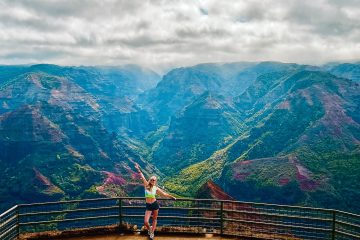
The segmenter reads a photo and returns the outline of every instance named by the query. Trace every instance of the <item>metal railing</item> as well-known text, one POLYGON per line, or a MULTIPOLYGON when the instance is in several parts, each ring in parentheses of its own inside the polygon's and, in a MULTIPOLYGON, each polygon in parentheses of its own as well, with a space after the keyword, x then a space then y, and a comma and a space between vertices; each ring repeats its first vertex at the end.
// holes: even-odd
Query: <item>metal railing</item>
POLYGON ((16 239, 19 235, 19 227, 18 210, 18 206, 15 206, 0 215, 0 240, 9 240, 16 239))
MULTIPOLYGON (((258 239, 360 239, 360 215, 328 209, 246 202, 205 199, 179 199, 175 201, 164 199, 158 199, 161 207, 158 219, 158 231, 180 233, 209 233, 258 239)), ((143 225, 144 210, 144 198, 107 198, 105 199, 93 199, 17 205, 0 215, 0 240, 6 240, 35 238, 36 236, 49 234, 53 236, 65 233, 80 231, 84 234, 87 231, 103 229, 109 229, 115 231, 139 231, 143 225)))

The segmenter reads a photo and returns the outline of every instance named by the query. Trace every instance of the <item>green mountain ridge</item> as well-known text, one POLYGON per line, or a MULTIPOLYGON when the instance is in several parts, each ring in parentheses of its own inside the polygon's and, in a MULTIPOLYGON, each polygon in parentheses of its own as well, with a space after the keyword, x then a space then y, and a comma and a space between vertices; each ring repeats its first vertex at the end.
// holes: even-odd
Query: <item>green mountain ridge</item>
MULTIPOLYGON (((80 86, 71 78, 65 74, 58 76, 42 71, 36 71, 32 70, 28 72, 21 72, 13 78, 6 81, 0 94, 1 107, 0 124, 0 144, 1 186, 8 186, 1 189, 0 208, 3 209, 15 203, 93 197, 128 194, 135 193, 139 187, 136 183, 135 172, 130 169, 136 161, 147 171, 158 172, 153 166, 144 161, 141 155, 141 145, 134 139, 128 140, 127 136, 118 136, 120 132, 115 132, 104 124, 104 119, 108 113, 107 110, 115 111, 114 107, 103 109, 103 102, 80 86), (116 179, 116 175, 121 175, 125 182, 109 180, 116 179)), ((60 67, 55 69, 60 72, 60 67)))
POLYGON ((341 171, 353 172, 355 169, 348 169, 349 165, 358 168, 359 152, 359 123, 350 116, 356 116, 356 110, 353 106, 358 106, 359 85, 346 79, 340 79, 324 72, 299 71, 271 85, 264 95, 258 94, 262 87, 263 77, 258 78, 260 85, 255 82, 253 86, 258 86, 255 91, 249 89, 250 93, 244 93, 243 96, 248 100, 250 95, 257 101, 252 104, 253 109, 245 110, 251 120, 243 120, 249 128, 238 139, 206 160, 182 170, 167 182, 167 186, 180 194, 191 196, 196 192, 179 186, 190 184, 199 187, 210 179, 214 180, 230 195, 241 200, 322 206, 326 205, 356 211, 357 207, 348 199, 359 198, 355 190, 347 191, 358 188, 359 176, 353 175, 353 178, 346 178, 341 171), (344 176, 347 180, 347 186, 337 184, 344 176), (271 110, 267 111, 260 107, 260 114, 255 110, 259 104, 271 110), (339 169, 333 168, 340 163, 341 158, 345 165, 339 169), (254 119, 252 114, 261 116, 254 119), (205 169, 203 173, 198 173, 205 169))
POLYGON ((156 174, 166 190, 182 196, 193 197, 201 195, 284 204, 298 204, 310 206, 330 207, 356 212, 360 211, 355 200, 360 198, 360 85, 357 79, 358 64, 334 64, 317 67, 313 66, 273 62, 249 63, 233 63, 201 64, 196 66, 173 69, 161 78, 156 73, 135 65, 112 67, 65 67, 46 64, 23 66, 0 66, 0 184, 6 187, 0 189, 0 208, 4 209, 16 203, 105 196, 142 196, 142 188, 133 165, 137 161, 147 174, 156 174))
POLYGON ((208 92, 206 92, 194 101, 175 116, 173 116, 165 135, 161 139, 156 149, 153 150, 153 161, 155 165, 169 173, 173 172, 176 169, 180 169, 207 158, 215 151, 223 147, 233 139, 237 135, 241 132, 242 126, 241 122, 238 120, 239 112, 225 101, 221 96, 217 96, 208 92))

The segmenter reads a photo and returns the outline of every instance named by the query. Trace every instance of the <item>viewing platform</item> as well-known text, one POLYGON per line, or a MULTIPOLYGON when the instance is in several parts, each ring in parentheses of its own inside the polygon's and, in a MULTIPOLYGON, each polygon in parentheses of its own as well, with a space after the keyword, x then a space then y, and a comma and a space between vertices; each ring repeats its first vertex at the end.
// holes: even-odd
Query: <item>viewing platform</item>
MULTIPOLYGON (((175 201, 167 199, 159 199, 160 209, 155 239, 265 239, 289 240, 312 239, 360 239, 360 215, 331 209, 316 208, 258 203, 208 199, 179 199, 175 201)), ((95 240, 102 239, 108 240, 147 239, 143 223, 145 209, 144 198, 132 198, 107 198, 28 204, 17 205, 0 215, 0 240, 27 239, 91 239, 95 240)))
MULTIPOLYGON (((191 234, 185 235, 179 235, 181 234, 176 235, 172 234, 174 235, 160 235, 155 237, 155 239, 160 240, 188 240, 186 239, 195 240, 234 240, 239 238, 234 237, 230 238, 228 237, 214 236, 210 234, 204 235, 189 235, 191 234)), ((102 236, 104 235, 96 236, 86 236, 74 238, 66 238, 66 240, 119 240, 148 240, 148 238, 146 235, 134 234, 123 234, 125 235, 113 234, 115 235, 102 236)))

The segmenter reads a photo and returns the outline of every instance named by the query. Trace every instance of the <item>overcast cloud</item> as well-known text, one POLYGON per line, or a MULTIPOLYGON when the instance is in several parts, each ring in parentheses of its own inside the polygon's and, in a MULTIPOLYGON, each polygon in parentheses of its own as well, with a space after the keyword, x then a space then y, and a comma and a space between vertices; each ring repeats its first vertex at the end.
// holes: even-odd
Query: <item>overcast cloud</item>
POLYGON ((186 66, 204 62, 260 61, 269 60, 315 64, 333 61, 347 61, 360 60, 360 1, 356 0, 244 0, 240 1, 228 0, 109 0, 70 0, 66 1, 52 0, 1 0, 0 5, 0 64, 51 63, 65 65, 117 65, 133 63, 159 70, 177 66, 186 66))

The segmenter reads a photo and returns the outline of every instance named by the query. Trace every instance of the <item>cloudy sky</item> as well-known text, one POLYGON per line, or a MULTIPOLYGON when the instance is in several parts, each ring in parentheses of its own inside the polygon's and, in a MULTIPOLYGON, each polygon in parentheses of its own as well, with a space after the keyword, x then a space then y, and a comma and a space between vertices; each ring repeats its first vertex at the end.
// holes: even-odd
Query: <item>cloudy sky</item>
POLYGON ((189 0, 27 0, 0 0, 0 64, 51 63, 65 65, 117 65, 133 63, 152 68, 160 71, 170 67, 192 65, 198 63, 209 62, 258 61, 269 60, 317 64, 332 61, 349 61, 360 60, 360 0, 189 0))

